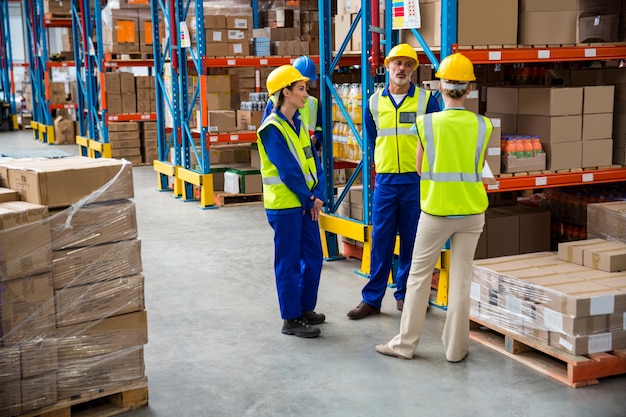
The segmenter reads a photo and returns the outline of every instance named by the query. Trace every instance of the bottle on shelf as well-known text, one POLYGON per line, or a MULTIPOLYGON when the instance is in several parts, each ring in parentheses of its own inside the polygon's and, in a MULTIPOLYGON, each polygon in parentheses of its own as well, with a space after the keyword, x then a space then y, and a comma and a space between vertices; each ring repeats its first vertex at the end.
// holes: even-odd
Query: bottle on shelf
POLYGON ((533 148, 533 144, 530 136, 526 136, 522 139, 523 145, 523 153, 525 158, 532 158, 534 155, 533 148))
POLYGON ((532 148, 533 156, 536 156, 541 154, 544 153, 540 139, 538 136, 533 136, 531 140, 532 140, 532 148))

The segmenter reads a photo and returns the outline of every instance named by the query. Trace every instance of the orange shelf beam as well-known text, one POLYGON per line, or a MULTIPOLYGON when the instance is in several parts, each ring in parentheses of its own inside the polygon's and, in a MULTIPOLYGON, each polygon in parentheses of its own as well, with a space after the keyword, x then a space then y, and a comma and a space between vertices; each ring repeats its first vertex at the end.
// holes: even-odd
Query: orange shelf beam
POLYGON ((46 66, 47 64, 47 69, 49 69, 55 67, 74 67, 76 62, 72 61, 62 61, 58 62, 54 61, 47 61, 46 66))
POLYGON ((72 19, 70 18, 54 18, 49 14, 47 14, 44 19, 44 27, 48 28, 57 27, 71 27, 72 25, 72 19))
POLYGON ((154 60, 147 60, 131 59, 129 60, 105 60, 104 65, 107 68, 132 67, 150 67, 154 66, 154 60))
POLYGON ((476 49, 464 49, 460 46, 457 51, 461 52, 476 64, 514 63, 527 62, 579 61, 592 60, 603 60, 622 59, 626 58, 626 45, 604 45, 596 46, 586 45, 584 46, 534 47, 535 48, 523 47, 516 48, 476 49))
POLYGON ((78 105, 75 103, 66 103, 64 104, 50 104, 50 109, 54 110, 61 109, 70 109, 77 108, 78 105))
MULTIPOLYGON (((228 67, 257 67, 278 66, 287 64, 291 64, 296 57, 269 56, 265 57, 247 56, 245 57, 238 57, 214 58, 208 57, 203 59, 203 65, 205 68, 228 67)), ((360 55, 356 55, 354 56, 343 56, 341 60, 341 65, 360 65, 360 55)), ((312 60, 317 64, 319 64, 319 56, 311 56, 312 60)))
POLYGON ((626 168, 614 168, 605 170, 593 170, 576 172, 543 174, 539 175, 517 176, 505 178, 498 178, 496 184, 486 185, 487 192, 518 191, 522 190, 570 186, 599 183, 626 181, 626 168))

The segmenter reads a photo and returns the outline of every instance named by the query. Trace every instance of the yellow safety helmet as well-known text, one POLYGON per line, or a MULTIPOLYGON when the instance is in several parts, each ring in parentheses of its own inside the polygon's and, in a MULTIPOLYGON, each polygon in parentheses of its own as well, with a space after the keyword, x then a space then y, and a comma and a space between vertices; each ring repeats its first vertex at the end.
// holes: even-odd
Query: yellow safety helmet
POLYGON ((476 79, 472 62, 467 57, 460 53, 455 53, 444 58, 441 62, 435 75, 437 77, 443 80, 466 82, 475 81, 476 79))
POLYGON ((413 47, 405 43, 399 44, 393 47, 389 52, 387 56, 384 61, 385 68, 393 58, 402 57, 408 58, 413 60, 415 64, 415 68, 417 68, 419 64, 417 54, 413 47))
POLYGON ((296 68, 291 65, 287 64, 274 69, 268 76, 266 81, 266 85, 269 95, 273 95, 275 93, 297 81, 308 81, 309 79, 301 74, 296 68))

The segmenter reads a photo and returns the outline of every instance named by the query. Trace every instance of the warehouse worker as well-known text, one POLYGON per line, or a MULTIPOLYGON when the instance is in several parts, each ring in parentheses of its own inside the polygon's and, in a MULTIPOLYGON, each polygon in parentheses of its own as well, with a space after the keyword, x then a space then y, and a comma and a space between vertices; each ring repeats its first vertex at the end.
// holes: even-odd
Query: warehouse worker
MULTIPOLYGON (((323 138, 321 122, 322 123, 321 111, 317 98, 309 95, 305 106, 298 111, 314 143, 317 152, 321 149, 323 138)), ((293 65, 299 72, 313 82, 318 79, 316 66, 312 59, 308 56, 300 56, 294 60, 293 65)), ((276 96, 270 96, 263 117, 264 120, 272 111, 276 102, 276 96)))
POLYGON ((410 266, 416 229, 420 214, 419 185, 420 179, 416 167, 417 136, 411 129, 418 115, 439 111, 439 102, 427 91, 416 87, 411 81, 411 75, 418 66, 417 54, 413 48, 406 44, 400 44, 391 49, 384 62, 389 75, 389 83, 384 89, 370 96, 365 113, 365 127, 374 155, 376 173, 372 212, 372 226, 371 267, 370 278, 362 290, 362 301, 346 315, 351 319, 359 319, 379 313, 392 266, 396 236, 400 236, 399 264, 396 276, 395 306, 400 312, 403 308, 406 280, 410 266))
POLYGON ((325 315, 315 311, 323 259, 318 222, 324 202, 324 178, 320 162, 313 148, 311 139, 297 110, 307 105, 307 83, 308 79, 291 65, 284 65, 270 72, 266 82, 268 93, 276 97, 276 105, 257 131, 257 140, 261 163, 261 173, 263 181, 264 204, 268 221, 274 231, 274 263, 276 284, 281 316, 283 320, 282 334, 308 338, 317 337, 320 333, 319 325, 325 321, 325 315))
POLYGON ((447 57, 442 61, 436 74, 440 79, 439 90, 443 96, 445 107, 443 112, 418 117, 416 124, 420 142, 417 156, 421 178, 421 212, 400 327, 400 333, 386 344, 376 346, 376 350, 383 354, 411 360, 420 339, 429 301, 432 273, 444 243, 451 238, 451 252, 447 314, 442 337, 446 359, 451 362, 459 362, 467 356, 469 344, 470 287, 474 254, 484 223, 488 200, 481 176, 488 139, 492 131, 492 124, 488 118, 464 109, 464 103, 475 77, 472 62, 460 52, 447 57))

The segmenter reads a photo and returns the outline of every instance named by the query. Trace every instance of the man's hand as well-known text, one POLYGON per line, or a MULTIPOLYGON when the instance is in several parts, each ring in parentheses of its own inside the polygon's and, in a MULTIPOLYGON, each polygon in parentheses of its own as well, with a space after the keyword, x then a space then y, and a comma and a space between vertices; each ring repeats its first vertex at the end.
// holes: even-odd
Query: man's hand
POLYGON ((323 201, 319 199, 314 196, 311 196, 311 200, 315 201, 314 202, 314 204, 311 210, 311 217, 312 221, 318 221, 322 210, 323 205, 323 201))

